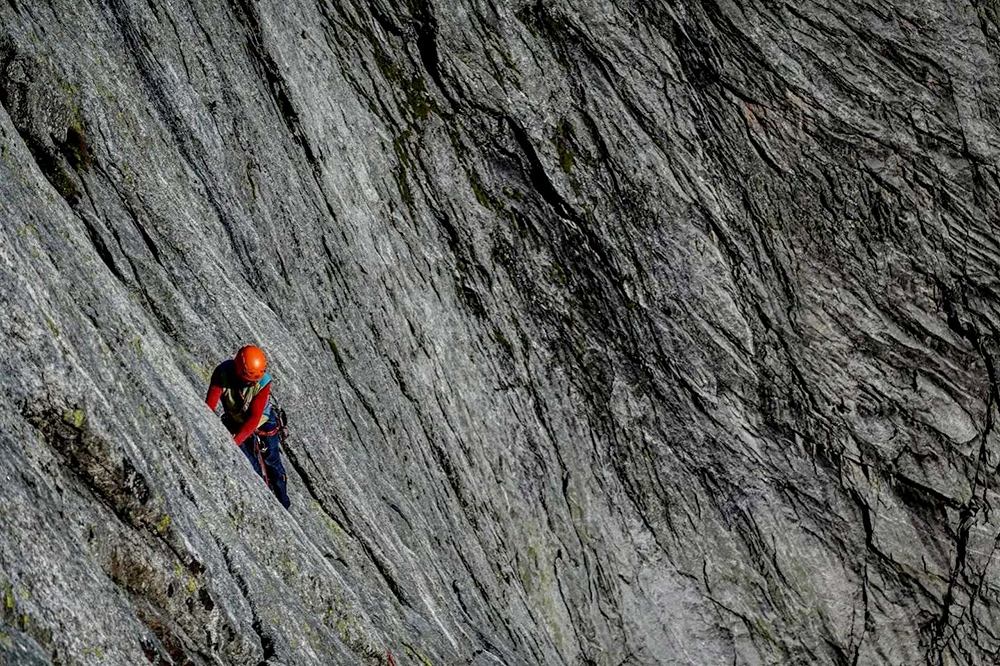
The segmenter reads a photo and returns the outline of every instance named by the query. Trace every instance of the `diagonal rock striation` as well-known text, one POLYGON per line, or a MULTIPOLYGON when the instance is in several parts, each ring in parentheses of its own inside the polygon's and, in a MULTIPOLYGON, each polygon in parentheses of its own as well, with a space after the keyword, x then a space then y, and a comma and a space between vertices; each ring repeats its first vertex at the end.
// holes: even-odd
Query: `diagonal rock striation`
POLYGON ((1000 130, 1000 23, 992 0, 737 2, 725 0, 658 2, 292 0, 281 5, 250 0, 9 0, 0 6, 0 285, 0 661, 29 664, 388 664, 551 664, 989 664, 1000 651, 998 364, 1000 360, 1000 130), (286 452, 292 512, 276 504, 201 401, 214 364, 248 341, 266 349, 292 429, 286 452))

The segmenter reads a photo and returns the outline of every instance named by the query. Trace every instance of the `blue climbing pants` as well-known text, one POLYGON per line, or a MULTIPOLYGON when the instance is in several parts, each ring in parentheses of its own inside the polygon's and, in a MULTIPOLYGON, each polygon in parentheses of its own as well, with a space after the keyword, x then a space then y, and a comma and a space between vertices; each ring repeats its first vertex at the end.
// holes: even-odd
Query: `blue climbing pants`
POLYGON ((282 505, 288 510, 290 503, 287 494, 285 470, 280 458, 278 424, 273 410, 268 422, 264 424, 240 446, 253 468, 265 481, 269 488, 282 505), (259 433, 272 433, 269 437, 259 433))

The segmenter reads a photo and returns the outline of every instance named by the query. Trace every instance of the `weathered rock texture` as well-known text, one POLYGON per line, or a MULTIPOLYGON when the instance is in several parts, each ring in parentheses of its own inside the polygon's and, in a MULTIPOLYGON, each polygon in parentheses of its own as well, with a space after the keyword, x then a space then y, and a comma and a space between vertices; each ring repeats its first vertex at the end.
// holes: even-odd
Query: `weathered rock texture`
POLYGON ((27 664, 380 664, 390 649, 400 664, 983 664, 1000 655, 998 364, 1000 360, 999 26, 997 0, 572 0, 406 0, 5 0, 0 14, 0 659, 27 664), (247 341, 265 347, 294 427, 287 453, 293 511, 282 511, 201 401, 212 366, 247 341))

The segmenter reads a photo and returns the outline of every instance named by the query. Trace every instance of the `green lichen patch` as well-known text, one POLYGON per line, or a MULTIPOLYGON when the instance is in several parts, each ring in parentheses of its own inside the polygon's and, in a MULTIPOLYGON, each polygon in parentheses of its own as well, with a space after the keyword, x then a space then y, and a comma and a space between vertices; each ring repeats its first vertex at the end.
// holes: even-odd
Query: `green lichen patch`
POLYGON ((161 534, 165 534, 171 525, 171 516, 164 514, 156 526, 156 531, 161 534))
POLYGON ((407 656, 417 659, 422 666, 433 666, 433 663, 423 654, 411 645, 404 643, 407 656))
POLYGON ((83 426, 85 419, 85 413, 80 409, 75 407, 75 409, 67 411, 63 414, 63 421, 68 424, 72 425, 74 428, 79 429, 83 426))
POLYGON ((436 102, 428 95, 424 78, 422 77, 411 78, 404 81, 403 88, 406 107, 414 118, 421 121, 426 120, 431 113, 438 113, 438 108, 436 102))
POLYGON ((393 139, 393 149, 397 159, 397 164, 393 171, 399 193, 403 201, 408 207, 412 208, 414 201, 407 174, 412 165, 407 149, 407 142, 412 134, 410 130, 406 130, 393 139))
POLYGON ((83 174, 92 166, 94 158, 87 139, 82 120, 72 122, 67 129, 65 138, 59 147, 69 163, 78 174, 83 174))
POLYGON ((12 612, 15 607, 15 600, 12 586, 9 582, 5 582, 3 586, 3 595, 4 609, 8 612, 12 612))
POLYGON ((409 77, 403 67, 396 64, 388 54, 380 47, 376 46, 374 54, 375 63, 387 81, 395 86, 401 94, 400 108, 411 122, 425 121, 432 113, 438 113, 439 109, 436 103, 428 94, 425 80, 422 76, 409 77))
POLYGON ((565 173, 569 174, 572 172, 575 162, 574 154, 570 146, 573 136, 573 129, 571 123, 567 120, 563 119, 557 128, 552 140, 557 150, 560 166, 565 173))
POLYGON ((973 2, 980 19, 980 24, 983 32, 995 40, 1000 34, 1000 4, 994 0, 984 0, 986 1, 973 2))
MULTIPOLYGON (((15 586, 8 579, 0 583, 0 626, 6 625, 31 636, 44 650, 51 646, 53 637, 52 630, 38 624, 24 608, 23 603, 19 603, 18 596, 22 602, 30 600, 30 596, 25 589, 19 589, 15 595, 15 586)), ((0 630, 0 644, 9 649, 13 641, 9 635, 0 630)))
POLYGON ((27 137, 26 142, 31 153, 43 174, 52 186, 66 202, 74 206, 79 200, 80 192, 76 182, 67 170, 55 151, 31 137, 27 137))
POLYGON ((494 332, 494 338, 501 346, 509 356, 514 357, 514 349, 513 345, 503 333, 497 328, 494 332))
POLYGON ((365 663, 371 666, 385 666, 389 663, 385 652, 381 647, 377 647, 366 635, 357 617, 348 611, 342 600, 336 599, 332 604, 328 605, 322 616, 323 623, 336 631, 342 643, 365 663))
POLYGON ((493 210, 494 206, 483 187, 481 179, 478 173, 474 170, 470 169, 467 173, 470 186, 479 204, 488 209, 493 210))
POLYGON ((41 439, 52 451, 61 465, 107 503, 120 518, 135 528, 144 530, 158 537, 164 536, 156 527, 165 525, 162 499, 154 498, 151 487, 145 476, 128 457, 115 450, 110 441, 96 433, 83 408, 77 405, 59 407, 34 403, 26 406, 21 413, 41 435, 41 439))
POLYGON ((191 370, 202 380, 207 383, 211 380, 211 373, 208 368, 196 362, 192 361, 188 364, 191 370))
POLYGON ((564 287, 568 286, 568 280, 567 271, 560 262, 555 260, 548 266, 548 276, 552 282, 564 287))
POLYGON ((311 504, 321 520, 329 532, 338 537, 343 537, 347 535, 339 523, 323 509, 319 502, 315 501, 311 504))

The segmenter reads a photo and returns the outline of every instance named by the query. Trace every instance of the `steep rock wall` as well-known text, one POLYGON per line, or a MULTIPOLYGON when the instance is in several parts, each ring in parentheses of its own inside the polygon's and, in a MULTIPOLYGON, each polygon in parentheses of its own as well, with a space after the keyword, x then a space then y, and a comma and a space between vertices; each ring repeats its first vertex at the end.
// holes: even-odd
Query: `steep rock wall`
POLYGON ((252 1, 8 2, 0 7, 0 264, 2 274, 0 451, 1 652, 28 663, 287 664, 384 663, 386 649, 401 663, 548 664, 988 663, 1000 648, 996 552, 997 388, 997 9, 994 2, 517 2, 252 1), (267 349, 294 431, 286 455, 293 505, 290 516, 277 506, 200 402, 211 366, 249 340, 267 349))

